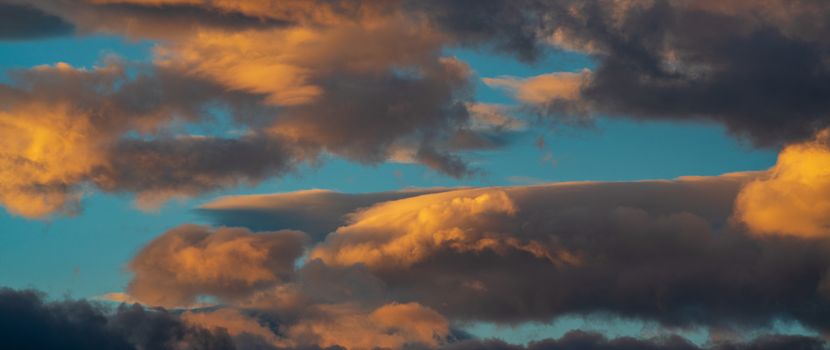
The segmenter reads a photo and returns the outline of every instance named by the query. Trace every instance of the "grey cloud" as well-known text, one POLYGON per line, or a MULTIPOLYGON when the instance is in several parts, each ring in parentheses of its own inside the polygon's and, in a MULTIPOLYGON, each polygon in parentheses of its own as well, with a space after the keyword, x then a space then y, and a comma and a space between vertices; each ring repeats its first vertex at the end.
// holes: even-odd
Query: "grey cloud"
POLYGON ((63 301, 53 302, 45 301, 41 295, 34 291, 19 291, 2 288, 0 292, 0 327, 2 335, 0 346, 7 349, 31 350, 58 349, 147 350, 151 349, 166 350, 228 350, 236 348, 227 333, 222 331, 211 331, 186 325, 175 315, 164 310, 148 310, 137 305, 131 306, 122 305, 113 312, 109 312, 101 306, 84 301, 63 301))
POLYGON ((57 16, 44 12, 37 8, 28 4, 23 3, 11 2, 3 0, 0 4, 0 40, 27 40, 67 35, 74 33, 74 26, 57 16))

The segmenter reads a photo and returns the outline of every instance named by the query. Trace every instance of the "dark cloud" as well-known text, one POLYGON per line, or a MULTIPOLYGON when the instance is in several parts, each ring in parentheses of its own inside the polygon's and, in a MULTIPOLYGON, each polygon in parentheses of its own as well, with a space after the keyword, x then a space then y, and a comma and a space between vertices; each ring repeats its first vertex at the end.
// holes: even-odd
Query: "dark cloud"
POLYGON ((27 40, 71 34, 74 30, 74 26, 57 16, 44 12, 33 6, 26 4, 13 3, 3 0, 0 4, 0 40, 27 40))
MULTIPOLYGON (((583 94, 589 101, 612 113, 621 113, 637 118, 706 119, 721 122, 734 133, 745 136, 762 145, 776 145, 784 142, 809 138, 818 130, 828 126, 827 116, 830 106, 826 97, 830 95, 830 71, 827 65, 828 43, 821 37, 804 37, 763 19, 759 24, 752 13, 727 15, 704 9, 690 9, 658 1, 652 6, 631 10, 620 28, 607 28, 608 36, 596 38, 610 50, 600 55, 600 64, 583 94)), ((811 2, 782 2, 771 11, 781 10, 783 6, 807 7, 811 2)), ((823 5, 822 16, 830 16, 830 9, 823 5)), ((608 23, 607 19, 595 18, 596 23, 608 23)))
MULTIPOLYGON (((576 98, 562 98, 553 94, 544 104, 532 100, 537 112, 556 118, 589 112, 616 117, 689 121, 713 121, 725 125, 732 133, 748 139, 763 147, 807 139, 830 124, 826 116, 830 110, 827 97, 830 93, 830 69, 827 64, 830 6, 821 1, 770 1, 760 4, 750 1, 735 1, 727 4, 711 1, 660 0, 614 2, 566 1, 519 1, 536 20, 528 22, 537 41, 543 39, 561 48, 585 52, 595 60, 596 67, 576 98)), ((497 28, 499 23, 491 23, 484 28, 497 28)), ((511 28, 511 33, 521 33, 521 29, 511 28)), ((485 3, 503 4, 496 0, 485 3)))
POLYGON ((151 349, 228 350, 236 348, 227 333, 222 331, 211 331, 187 325, 176 316, 164 310, 148 310, 137 305, 131 306, 121 305, 114 313, 110 313, 101 306, 84 301, 66 301, 52 302, 44 301, 41 295, 33 291, 18 291, 0 288, 0 346, 6 349, 32 350, 53 349, 67 349, 138 350, 151 349))
POLYGON ((523 0, 518 1, 502 0, 487 0, 481 1, 471 0, 453 1, 449 2, 437 0, 415 1, 404 1, 404 7, 413 12, 424 16, 441 30, 451 35, 454 44, 463 46, 486 47, 502 52, 515 55, 526 62, 531 62, 539 58, 544 52, 543 45, 546 24, 543 22, 546 12, 565 9, 554 1, 523 0))
POLYGON ((111 161, 93 174, 94 181, 100 188, 110 191, 122 191, 141 193, 139 198, 151 205, 155 198, 163 202, 170 197, 195 195, 218 188, 228 187, 240 184, 253 184, 268 177, 281 175, 293 167, 296 160, 292 158, 290 147, 282 144, 277 140, 260 137, 227 138, 201 137, 164 139, 148 141, 142 140, 124 140, 115 145, 110 154, 111 161))
MULTIPOLYGON (((210 350, 241 349, 304 350, 362 348, 366 343, 358 338, 365 335, 379 344, 397 344, 392 348, 462 350, 471 349, 494 350, 760 350, 796 349, 801 350, 824 349, 826 342, 820 338, 794 335, 766 335, 747 341, 715 341, 703 346, 696 345, 681 337, 672 335, 650 338, 634 338, 630 337, 608 338, 596 333, 572 331, 557 339, 548 339, 531 342, 525 346, 509 344, 499 340, 472 339, 468 337, 452 338, 440 344, 403 343, 390 340, 394 333, 409 329, 417 330, 417 324, 428 325, 423 309, 406 305, 395 305, 377 309, 368 318, 380 323, 397 322, 386 334, 373 334, 366 328, 372 328, 370 324, 363 324, 352 330, 365 333, 346 335, 343 340, 346 346, 305 344, 293 342, 283 334, 276 344, 268 341, 269 336, 260 332, 265 329, 255 323, 234 323, 247 319, 245 315, 207 310, 174 313, 159 309, 149 309, 136 305, 122 305, 113 310, 85 301, 45 301, 39 292, 0 289, 0 325, 2 329, 2 344, 4 348, 26 350, 56 349, 147 350, 210 350), (246 332, 232 326, 236 325, 254 325, 246 332), (231 327, 227 329, 214 326, 223 323, 231 327)), ((344 315, 340 312, 321 316, 328 317, 350 316, 349 322, 359 321, 356 315, 344 315)), ((321 337, 338 336, 336 330, 328 329, 334 333, 320 333, 321 337)), ((323 320, 308 320, 313 324, 323 320)))
POLYGON ((470 171, 463 161, 433 148, 435 143, 453 137, 452 131, 466 129, 470 118, 465 102, 471 100, 467 66, 460 61, 446 59, 438 62, 412 67, 412 71, 372 73, 325 76, 319 85, 325 92, 315 103, 286 107, 282 118, 274 124, 276 132, 283 133, 301 143, 318 144, 329 152, 362 162, 375 163, 389 158, 393 150, 400 147, 413 154, 411 159, 453 176, 464 176, 470 171))

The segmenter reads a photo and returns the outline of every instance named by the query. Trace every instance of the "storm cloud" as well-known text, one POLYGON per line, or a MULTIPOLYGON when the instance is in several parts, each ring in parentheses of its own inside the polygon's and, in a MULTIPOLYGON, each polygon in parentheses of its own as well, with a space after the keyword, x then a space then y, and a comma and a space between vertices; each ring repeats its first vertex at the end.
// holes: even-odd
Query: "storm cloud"
POLYGON ((236 349, 228 334, 223 331, 213 331, 191 326, 183 322, 175 315, 163 310, 149 310, 137 305, 131 306, 122 305, 113 312, 106 311, 103 306, 84 301, 45 301, 41 295, 34 291, 18 291, 0 288, 0 327, 2 335, 2 347, 10 349, 65 349, 70 350, 79 349, 134 350, 152 349, 229 350, 236 349))
POLYGON ((26 40, 67 35, 73 33, 74 26, 59 17, 47 13, 33 6, 22 3, 12 3, 0 2, 0 40, 26 40))

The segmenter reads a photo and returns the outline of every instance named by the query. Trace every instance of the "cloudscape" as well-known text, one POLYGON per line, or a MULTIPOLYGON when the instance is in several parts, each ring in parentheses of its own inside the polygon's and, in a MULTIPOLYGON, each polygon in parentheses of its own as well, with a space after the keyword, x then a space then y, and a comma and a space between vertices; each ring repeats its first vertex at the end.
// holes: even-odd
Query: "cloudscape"
POLYGON ((646 350, 815 350, 830 348, 830 1, 811 0, 0 0, 0 349, 263 350, 339 349, 646 350))

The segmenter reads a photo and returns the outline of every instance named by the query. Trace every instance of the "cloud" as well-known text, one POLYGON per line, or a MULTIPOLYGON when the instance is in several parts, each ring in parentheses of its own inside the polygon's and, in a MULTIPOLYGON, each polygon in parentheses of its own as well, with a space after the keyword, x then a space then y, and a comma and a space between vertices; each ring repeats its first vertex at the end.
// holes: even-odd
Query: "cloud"
MULTIPOLYGON (((64 63, 10 72, 13 80, 0 88, 4 117, 1 133, 12 136, 4 156, 11 181, 1 189, 0 201, 14 214, 39 218, 56 212, 76 212, 85 189, 135 193, 140 207, 153 207, 171 198, 194 196, 217 189, 250 184, 291 172, 298 164, 317 161, 324 153, 367 164, 403 159, 424 165, 451 176, 462 177, 475 173, 462 156, 461 152, 504 146, 511 131, 491 113, 482 119, 482 108, 472 100, 471 70, 461 60, 442 56, 444 37, 414 18, 391 14, 377 18, 367 6, 366 17, 340 21, 320 14, 309 14, 314 20, 297 19, 293 25, 234 28, 213 25, 207 20, 194 30, 165 30, 174 34, 157 43, 152 64, 122 62, 111 58, 91 69, 77 68, 64 63), (36 144, 24 133, 17 136, 28 115, 39 110, 56 111, 33 120, 44 122, 28 127, 72 138, 73 148, 44 159, 35 159, 25 152, 36 144), (228 119, 242 132, 231 135, 215 129, 216 120, 228 119), (185 131, 194 124, 215 132, 195 136, 185 131), (57 127, 62 121, 76 124, 67 135, 57 127), (47 170, 35 177, 17 175, 31 173, 26 167, 47 170)), ((206 11, 224 13, 225 3, 118 2, 114 3, 78 4, 77 9, 66 9, 66 17, 84 22, 75 15, 117 6, 133 6, 133 12, 152 17, 167 6, 194 6, 206 11)), ((286 16, 306 17, 304 11, 316 12, 296 3, 265 6, 270 11, 286 10, 286 16)), ((35 4, 53 12, 66 4, 47 1, 35 4)), ((259 9, 237 9, 253 17, 259 9)), ((49 146, 57 148, 60 137, 52 137, 49 146)), ((129 27, 141 31, 141 24, 129 27)))
POLYGON ((494 339, 453 338, 447 320, 433 310, 417 304, 391 303, 366 311, 353 305, 331 305, 318 307, 301 322, 294 324, 267 324, 252 313, 226 308, 211 310, 192 310, 180 314, 159 309, 149 309, 136 305, 122 305, 113 310, 83 300, 47 301, 38 292, 1 289, 0 294, 0 323, 4 330, 3 346, 16 349, 83 349, 124 350, 157 349, 161 350, 256 349, 292 350, 309 349, 372 349, 378 347, 393 349, 446 349, 539 350, 576 349, 611 350, 616 349, 639 350, 685 349, 692 350, 739 350, 823 349, 826 343, 822 338, 796 335, 764 335, 747 341, 716 341, 703 345, 697 345, 676 335, 668 335, 651 338, 634 338, 630 337, 608 338, 596 333, 572 331, 557 339, 548 339, 532 342, 524 346, 510 344, 494 339))
MULTIPOLYGON (((675 180, 608 183, 590 182, 508 187, 449 189, 438 192, 399 197, 396 193, 349 195, 321 191, 224 199, 224 206, 265 210, 277 217, 285 217, 299 206, 310 205, 291 223, 277 221, 275 225, 308 226, 304 221, 335 213, 341 226, 314 246, 301 265, 290 264, 291 272, 278 279, 265 271, 282 271, 269 266, 270 259, 247 259, 244 271, 264 272, 251 283, 236 281, 232 290, 213 277, 208 284, 144 283, 153 295, 195 295, 219 297, 225 307, 241 315, 257 334, 277 323, 276 338, 264 342, 276 346, 324 346, 366 347, 365 338, 397 348, 415 342, 430 347, 511 347, 501 343, 457 338, 449 324, 480 321, 513 324, 550 321, 564 315, 599 315, 658 323, 663 330, 701 327, 770 332, 777 321, 794 322, 821 333, 830 328, 830 322, 821 310, 830 310, 827 294, 828 242, 822 237, 760 236, 744 231, 744 225, 733 220, 736 200, 744 187, 767 178, 768 173, 756 172, 707 177, 686 177, 675 180), (392 305, 408 305, 405 311, 384 313, 392 305), (369 205, 343 218, 341 212, 369 205)), ((685 344, 689 349, 774 348, 791 344, 822 344, 813 338, 774 337, 752 343, 715 343, 702 348, 679 338, 668 342, 643 339, 605 339, 588 337, 565 338, 538 343, 566 349, 576 338, 600 349, 626 344, 645 348, 685 344)), ((203 254, 202 265, 221 277, 226 256, 247 257, 251 246, 234 243, 217 253, 203 254)), ((165 279, 202 280, 204 269, 192 270, 185 264, 165 264, 171 267, 165 279)), ((132 266, 166 261, 142 253, 134 259, 132 266)), ((177 251, 209 251, 196 242, 182 241, 177 251)), ((177 235, 172 230, 148 246, 156 246, 177 235)), ((253 234, 239 228, 244 233, 240 238, 269 237, 275 233, 253 234)), ((215 234, 200 228, 201 241, 215 234)), ((168 305, 190 302, 185 297, 168 305)), ((234 324, 232 316, 218 317, 234 324)))
MULTIPOLYGON (((224 298, 235 306, 276 312, 281 320, 300 322, 321 305, 359 305, 366 313, 390 302, 415 303, 434 310, 451 321, 489 321, 502 323, 545 322, 560 316, 601 314, 657 322, 666 327, 732 327, 750 329, 769 327, 778 320, 790 320, 820 331, 830 328, 830 321, 814 310, 830 309, 827 295, 828 247, 819 216, 798 215, 803 221, 791 221, 770 231, 778 235, 760 235, 747 217, 747 209, 795 213, 821 206, 821 197, 801 196, 795 202, 756 196, 788 186, 821 189, 821 164, 826 147, 821 140, 792 146, 784 151, 778 164, 767 172, 734 173, 713 177, 685 177, 673 180, 606 183, 586 182, 351 195, 319 190, 275 195, 230 197, 205 206, 213 209, 216 220, 233 220, 236 225, 270 225, 271 229, 310 228, 316 241, 301 267, 278 282, 247 286, 248 292, 224 298), (334 227, 331 233, 321 241, 323 231, 334 227), (811 235, 806 229, 820 230, 811 235)), ((177 286, 154 285, 157 294, 175 295, 177 286)))
MULTIPOLYGON (((71 1, 36 0, 32 5, 62 17, 87 32, 109 32, 133 37, 163 39, 158 46, 159 62, 220 83, 231 89, 263 94, 269 104, 294 106, 326 96, 333 88, 343 94, 343 82, 336 89, 331 78, 354 77, 355 71, 392 72, 399 70, 429 71, 442 49, 456 46, 491 49, 529 61, 536 60, 552 47, 583 52, 597 62, 590 75, 580 77, 578 96, 574 96, 573 79, 564 79, 570 73, 560 72, 525 79, 520 99, 532 99, 537 112, 560 119, 570 114, 596 114, 628 118, 715 121, 762 147, 809 139, 816 130, 829 126, 825 116, 830 106, 823 97, 830 89, 830 75, 826 66, 827 29, 823 24, 830 13, 828 5, 809 0, 752 2, 736 1, 727 5, 712 1, 650 0, 599 2, 521 0, 446 1, 261 1, 240 3, 229 1, 71 1), (544 82, 545 89, 530 89, 530 82, 544 82)), ((351 83, 351 87, 378 82, 365 76, 351 83)), ((313 115, 331 115, 331 109, 313 109, 313 115)), ((439 98, 437 106, 448 107, 445 100, 439 98)), ((455 169, 444 161, 444 169, 455 169)))
POLYGON ((33 6, 25 4, 21 4, 5 1, 0 3, 0 40, 27 40, 72 34, 74 30, 73 26, 59 17, 44 12, 33 6))
POLYGON ((64 63, 10 72, 13 85, 0 85, 0 132, 2 136, 0 202, 13 213, 29 217, 43 217, 58 211, 71 212, 77 208, 84 188, 93 185, 111 192, 132 191, 147 198, 190 195, 247 181, 252 182, 290 170, 299 157, 292 148, 274 139, 255 135, 202 137, 170 137, 172 124, 180 121, 209 122, 216 116, 203 110, 211 103, 226 106, 234 116, 244 112, 247 120, 254 120, 266 113, 245 96, 224 93, 209 83, 180 76, 174 72, 136 66, 136 77, 127 77, 125 63, 110 59, 105 65, 89 69, 76 68, 64 63))
POLYGON ((245 339, 246 337, 255 339, 264 343, 263 345, 272 345, 281 343, 276 333, 253 318, 249 317, 234 309, 225 308, 213 311, 189 311, 185 312, 181 315, 181 319, 187 324, 211 330, 223 330, 233 337, 237 338, 237 344, 240 338, 245 339))
POLYGON ((695 325, 752 327, 765 326, 777 319, 790 319, 818 329, 827 329, 830 322, 811 311, 830 307, 825 292, 828 264, 826 242, 752 236, 731 222, 733 204, 742 186, 762 174, 746 173, 716 177, 622 183, 578 183, 515 187, 467 189, 425 195, 379 204, 354 214, 351 222, 339 228, 313 249, 309 257, 336 266, 363 265, 381 279, 398 302, 413 301, 431 307, 452 319, 506 322, 546 321, 562 315, 604 313, 638 319, 654 320, 668 326, 691 326, 695 325))
MULTIPOLYGON (((355 302, 371 310, 387 302, 416 303, 433 309, 452 320, 511 322, 546 321, 562 315, 606 313, 623 317, 657 321, 667 326, 764 327, 779 319, 794 320, 823 331, 830 322, 812 311, 830 307, 826 300, 826 272, 829 266, 824 240, 806 240, 783 237, 759 237, 744 231, 741 225, 733 222, 733 204, 744 185, 767 176, 763 173, 738 173, 712 177, 687 177, 676 180, 611 183, 568 183, 528 186, 458 189, 398 198, 396 194, 345 195, 319 191, 250 198, 230 198, 224 206, 247 205, 276 217, 275 227, 317 227, 310 223, 334 213, 337 217, 325 219, 328 226, 342 225, 313 247, 302 268, 277 282, 247 285, 248 293, 225 293, 225 300, 239 306, 278 311, 283 319, 300 319, 313 305, 355 302), (342 212, 389 198, 344 217, 342 212), (297 212, 302 213, 290 222, 279 220, 297 212), (310 205, 300 211, 294 207, 310 205)), ((160 295, 177 295, 177 285, 149 284, 160 295)), ((267 270, 264 260, 254 260, 250 271, 267 270)), ((203 295, 221 296, 223 292, 214 290, 203 295)), ((142 256, 134 261, 156 261, 142 256)))
POLYGON ((79 200, 80 193, 68 189, 81 181, 97 166, 103 163, 103 159, 91 137, 96 132, 88 120, 76 120, 70 116, 69 107, 64 105, 45 106, 37 105, 25 106, 13 112, 0 112, 0 194, 0 200, 11 213, 32 217, 37 217, 59 210, 72 210, 64 205, 79 200))
POLYGON ((207 203, 198 208, 198 212, 206 216, 215 224, 226 226, 243 226, 255 231, 289 229, 299 230, 308 233, 317 240, 322 240, 326 235, 345 223, 348 219, 348 215, 360 208, 383 202, 449 190, 445 188, 427 188, 375 193, 355 194, 323 190, 310 190, 276 194, 231 196, 220 198, 207 203))
POLYGON ((591 72, 586 70, 581 73, 567 73, 567 72, 547 74, 525 79, 521 79, 513 77, 483 78, 484 82, 490 86, 507 89, 515 92, 516 98, 523 102, 535 104, 543 104, 553 100, 572 100, 578 98, 581 89, 591 72))
POLYGON ((131 296, 149 305, 179 306, 192 304, 200 295, 230 298, 246 294, 263 285, 272 285, 288 280, 294 272, 294 263, 304 251, 306 235, 295 231, 286 231, 254 234, 244 229, 220 228, 215 230, 193 225, 185 225, 167 232, 142 249, 128 266, 135 275, 128 288, 131 296))
POLYGON ((3 331, 2 347, 12 349, 105 349, 109 350, 168 349, 236 349, 227 333, 221 330, 213 331, 187 325, 176 316, 166 311, 145 309, 137 305, 131 306, 122 305, 113 312, 105 311, 101 306, 84 301, 67 301, 51 302, 45 301, 41 295, 33 291, 18 291, 7 289, 0 289, 0 325, 3 331))
MULTIPOLYGON (((192 196, 220 188, 257 183, 264 179, 289 173, 300 163, 313 161, 325 152, 367 163, 381 162, 393 157, 393 150, 411 150, 413 160, 455 176, 464 176, 472 171, 456 153, 460 143, 452 141, 464 135, 468 139, 487 140, 499 127, 478 126, 474 129, 465 104, 454 99, 455 90, 467 84, 466 66, 451 59, 440 59, 426 71, 409 74, 387 72, 332 78, 319 100, 298 106, 271 106, 253 93, 230 91, 214 82, 169 68, 137 66, 113 60, 92 69, 76 68, 64 63, 11 72, 14 83, 1 87, 0 132, 4 136, 0 175, 5 180, 0 187, 0 201, 12 213, 29 217, 44 217, 55 212, 71 213, 77 210, 84 189, 97 188, 105 191, 135 193, 140 206, 151 207, 170 198, 192 196), (180 124, 210 125, 225 114, 245 132, 232 135, 193 135, 181 132, 180 124), (139 72, 133 77, 125 72, 133 68, 139 72), (389 94, 378 101, 379 94, 389 94), (373 128, 357 127, 372 124, 373 128)), ((492 143, 468 143, 462 149, 493 147, 492 143)))
POLYGON ((806 139, 826 125, 828 106, 821 97, 830 91, 830 77, 825 66, 826 28, 803 23, 822 23, 830 8, 806 1, 770 1, 753 8, 743 2, 722 6, 713 2, 640 1, 590 3, 569 1, 406 1, 368 2, 351 0, 317 3, 302 1, 68 1, 37 0, 30 8, 59 16, 83 33, 102 32, 156 40, 153 62, 141 65, 110 62, 88 71, 63 64, 12 72, 13 81, 0 89, 4 103, 2 133, 17 135, 23 119, 39 110, 55 111, 28 126, 47 134, 51 126, 73 121, 65 136, 77 145, 44 159, 26 154, 33 145, 30 129, 8 141, 2 160, 11 174, 32 174, 34 169, 48 169, 35 176, 0 175, 8 179, 0 190, 0 200, 13 214, 42 218, 56 212, 76 213, 84 190, 136 193, 140 207, 150 207, 173 197, 188 197, 223 188, 256 183, 294 171, 299 164, 317 161, 324 153, 367 164, 395 161, 419 163, 451 176, 462 177, 478 173, 463 156, 466 151, 503 147, 522 126, 497 108, 474 101, 471 69, 463 62, 445 55, 446 48, 458 46, 494 49, 529 61, 539 57, 551 43, 588 54, 596 63, 589 73, 557 72, 528 78, 500 77, 485 79, 489 85, 508 89, 535 114, 584 123, 593 114, 643 119, 702 120, 716 121, 759 145, 777 145, 806 139), (210 123, 227 118, 242 132, 229 136, 210 123), (191 135, 183 130, 198 124, 217 134, 191 135))
POLYGON ((445 340, 449 333, 449 323, 438 313, 415 303, 391 304, 382 306, 368 313, 347 304, 335 305, 322 305, 315 308, 310 315, 297 324, 291 326, 287 331, 288 337, 299 344, 316 344, 321 347, 342 346, 348 349, 401 348, 405 345, 423 345, 433 348, 445 340))
POLYGON ((483 78, 484 83, 489 86, 508 90, 514 94, 515 98, 531 108, 532 113, 544 116, 560 114, 559 119, 568 116, 574 116, 583 117, 589 114, 591 106, 583 101, 581 95, 582 89, 589 83, 591 74, 589 70, 586 69, 579 73, 563 72, 546 74, 524 79, 513 77, 483 78))
MULTIPOLYGON (((593 58, 596 65, 589 78, 581 86, 578 97, 569 99, 579 101, 580 109, 569 103, 543 109, 553 118, 586 111, 599 115, 640 119, 714 121, 725 125, 732 133, 749 139, 757 145, 767 146, 809 139, 817 130, 828 126, 827 114, 830 106, 823 97, 830 91, 830 72, 826 67, 827 27, 822 25, 830 14, 828 5, 812 1, 768 1, 761 4, 741 0, 725 6, 711 1, 645 1, 579 2, 574 1, 528 2, 539 5, 524 12, 537 21, 536 32, 547 34, 549 42, 561 48, 580 51, 593 58)), ((560 90, 534 96, 530 103, 538 108, 562 100, 560 90)), ((551 75, 527 78, 525 86, 534 81, 549 79, 551 75)), ((555 76, 568 73, 551 73, 555 76)))
POLYGON ((827 198, 830 193, 830 153, 827 143, 829 133, 825 131, 820 133, 816 140, 787 146, 781 152, 775 166, 764 176, 748 184, 742 190, 737 198, 736 209, 736 217, 747 225, 750 231, 763 235, 794 235, 804 237, 827 237, 830 233, 830 222, 827 217, 830 207, 830 202, 827 198))

